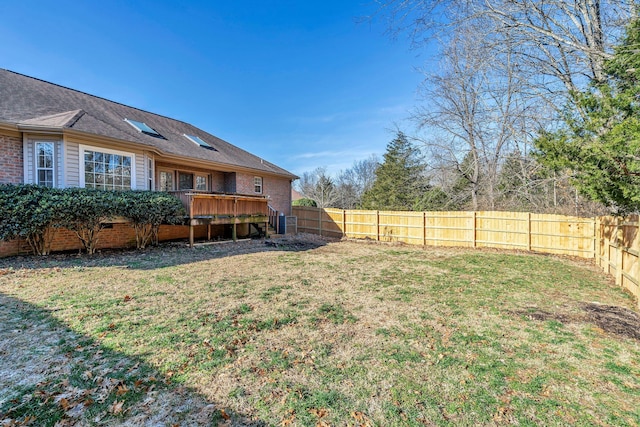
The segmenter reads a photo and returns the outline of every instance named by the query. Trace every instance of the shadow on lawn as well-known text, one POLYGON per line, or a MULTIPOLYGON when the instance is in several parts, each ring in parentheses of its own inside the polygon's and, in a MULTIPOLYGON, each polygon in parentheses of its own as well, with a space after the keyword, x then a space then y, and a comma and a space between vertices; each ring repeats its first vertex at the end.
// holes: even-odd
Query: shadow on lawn
POLYGON ((271 251, 281 251, 298 252, 316 249, 327 244, 328 241, 317 236, 306 235, 273 239, 246 240, 235 242, 225 242, 205 244, 199 244, 191 248, 184 242, 166 242, 154 247, 149 247, 143 250, 127 249, 118 250, 106 249, 92 255, 73 253, 56 253, 42 257, 29 255, 0 258, 0 275, 4 269, 34 269, 47 268, 104 267, 117 266, 134 269, 145 270, 181 265, 213 259, 232 257, 238 255, 271 251))
POLYGON ((0 293, 0 425, 72 426, 78 424, 145 426, 169 425, 192 426, 265 426, 263 421, 249 421, 247 417, 221 407, 188 388, 171 382, 143 360, 107 348, 92 338, 73 332, 48 311, 12 297, 0 293))

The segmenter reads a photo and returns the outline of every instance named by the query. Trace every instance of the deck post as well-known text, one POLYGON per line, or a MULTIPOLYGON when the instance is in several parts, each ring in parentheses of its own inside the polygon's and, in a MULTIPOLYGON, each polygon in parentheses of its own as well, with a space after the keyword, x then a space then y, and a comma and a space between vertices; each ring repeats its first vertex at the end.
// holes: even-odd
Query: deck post
POLYGON ((193 248, 194 244, 194 231, 193 216, 193 212, 194 198, 192 194, 190 197, 189 195, 189 218, 190 216, 189 225, 189 237, 190 247, 193 248))
POLYGON ((234 199, 233 213, 234 219, 233 218, 232 233, 232 239, 235 243, 237 240, 237 225, 238 219, 237 204, 238 200, 236 196, 234 199))

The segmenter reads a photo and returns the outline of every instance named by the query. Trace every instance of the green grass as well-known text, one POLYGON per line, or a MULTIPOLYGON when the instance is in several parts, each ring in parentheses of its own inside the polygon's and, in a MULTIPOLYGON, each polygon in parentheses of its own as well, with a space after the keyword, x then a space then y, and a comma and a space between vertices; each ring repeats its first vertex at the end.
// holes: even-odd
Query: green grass
MULTIPOLYGON (((130 390, 125 405, 135 407, 147 391, 134 385, 138 374, 127 376, 130 365, 117 366, 120 360, 136 361, 147 379, 155 371, 165 387, 184 386, 235 419, 261 420, 267 425, 315 425, 321 421, 331 425, 417 426, 424 425, 637 425, 640 421, 637 399, 640 394, 640 343, 606 331, 590 322, 582 307, 587 301, 632 308, 634 301, 593 268, 563 258, 495 252, 413 248, 343 242, 304 251, 265 249, 256 242, 241 254, 234 246, 176 250, 161 255, 156 252, 89 259, 19 270, 0 276, 0 292, 20 300, 87 340, 99 349, 130 390)), ((5 413, 26 397, 39 394, 36 385, 11 390, 13 398, 0 406, 0 414, 5 413)), ((33 415, 53 420, 65 417, 51 406, 24 405, 21 416, 33 415)), ((68 373, 69 382, 79 388, 88 388, 84 365, 68 373)), ((118 395, 92 408, 91 416, 105 412, 118 395)), ((211 414, 210 422, 225 420, 220 411, 211 414)), ((92 363, 91 353, 86 352, 86 367, 92 363)), ((47 393, 58 393, 53 382, 47 393)))

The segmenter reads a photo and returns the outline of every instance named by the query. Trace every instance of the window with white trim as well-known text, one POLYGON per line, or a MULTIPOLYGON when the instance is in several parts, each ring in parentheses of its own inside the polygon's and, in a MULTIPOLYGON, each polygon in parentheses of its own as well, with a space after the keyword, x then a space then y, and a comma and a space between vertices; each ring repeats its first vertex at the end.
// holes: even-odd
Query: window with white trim
POLYGON ((154 168, 153 159, 148 157, 147 162, 147 172, 148 186, 148 190, 153 190, 154 188, 154 168))
POLYGON ((263 182, 262 177, 254 177, 254 191, 255 193, 259 193, 261 194, 263 190, 263 182))
POLYGON ((36 166, 36 184, 49 187, 54 187, 55 183, 54 180, 55 146, 55 142, 35 142, 36 166))
POLYGON ((83 169, 84 187, 108 190, 129 190, 133 188, 134 162, 134 155, 129 153, 124 153, 89 147, 84 147, 81 152, 81 161, 83 169))

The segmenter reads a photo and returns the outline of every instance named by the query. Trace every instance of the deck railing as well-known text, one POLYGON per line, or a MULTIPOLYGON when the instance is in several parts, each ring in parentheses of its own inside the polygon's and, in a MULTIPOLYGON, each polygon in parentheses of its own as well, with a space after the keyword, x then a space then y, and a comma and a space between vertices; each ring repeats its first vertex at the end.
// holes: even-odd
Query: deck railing
POLYGON ((189 218, 209 218, 255 216, 268 216, 269 212, 268 201, 266 197, 262 196, 251 196, 236 194, 219 194, 190 190, 182 190, 169 192, 181 200, 189 218))

